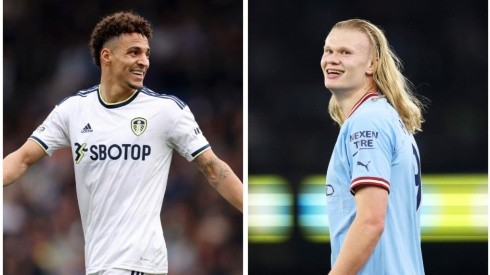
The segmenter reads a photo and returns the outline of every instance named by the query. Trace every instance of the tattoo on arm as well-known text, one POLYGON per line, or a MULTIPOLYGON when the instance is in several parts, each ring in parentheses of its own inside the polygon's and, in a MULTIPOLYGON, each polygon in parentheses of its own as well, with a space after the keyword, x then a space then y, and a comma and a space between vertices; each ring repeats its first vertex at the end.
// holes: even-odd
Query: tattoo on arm
POLYGON ((214 189, 217 189, 219 186, 227 177, 231 172, 227 165, 215 157, 210 158, 205 158, 199 163, 199 167, 200 171, 204 174, 214 189))

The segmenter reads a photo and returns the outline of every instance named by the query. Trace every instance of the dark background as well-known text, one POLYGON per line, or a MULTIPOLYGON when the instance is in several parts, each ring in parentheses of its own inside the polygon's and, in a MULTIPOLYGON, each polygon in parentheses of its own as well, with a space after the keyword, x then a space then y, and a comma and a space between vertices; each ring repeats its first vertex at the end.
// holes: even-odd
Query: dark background
MULTIPOLYGON (((414 83, 415 92, 430 99, 422 133, 415 135, 421 154, 423 173, 487 173, 488 161, 488 98, 487 80, 488 48, 488 1, 471 0, 467 1, 360 1, 249 1, 249 175, 279 174, 290 182, 293 192, 298 192, 298 183, 308 175, 325 173, 339 129, 329 117, 327 109, 330 93, 323 85, 323 75, 320 68, 320 60, 325 39, 332 26, 338 21, 354 18, 367 19, 383 28, 390 43, 404 64, 404 74, 414 83)), ((330 267, 330 248, 328 243, 316 244, 306 241, 295 226, 292 238, 284 243, 275 245, 253 243, 249 245, 249 274, 326 274, 330 267)), ((487 242, 465 243, 422 243, 426 274, 487 274, 488 266, 487 242)))
MULTIPOLYGON (((144 85, 155 91, 177 96, 188 104, 217 155, 231 166, 242 179, 243 149, 242 143, 243 59, 243 29, 242 2, 238 0, 126 1, 4 0, 3 5, 3 135, 4 156, 19 147, 62 99, 99 83, 100 71, 92 62, 88 44, 91 31, 100 18, 115 11, 132 10, 147 18, 153 24, 154 37, 150 44, 151 50, 150 67, 144 85)), ((4 189, 3 215, 4 221, 3 274, 84 274, 83 238, 76 195, 71 151, 61 149, 51 157, 47 157, 30 169, 19 182, 4 189)), ((162 221, 168 250, 170 274, 242 274, 243 262, 242 215, 217 194, 194 165, 190 164, 176 153, 173 160, 162 210, 162 221)))

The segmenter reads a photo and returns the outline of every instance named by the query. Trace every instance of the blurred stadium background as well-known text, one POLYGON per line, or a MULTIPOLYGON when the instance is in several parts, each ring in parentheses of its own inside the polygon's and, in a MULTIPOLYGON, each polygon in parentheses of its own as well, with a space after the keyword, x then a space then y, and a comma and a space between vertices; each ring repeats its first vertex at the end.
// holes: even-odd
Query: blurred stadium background
MULTIPOLYGON (((488 42, 488 1, 446 1, 442 3, 427 1, 316 1, 292 2, 273 0, 269 1, 249 1, 249 164, 251 203, 261 204, 265 198, 273 208, 251 206, 250 213, 267 214, 282 211, 286 225, 263 231, 250 226, 249 274, 325 274, 330 266, 327 228, 319 222, 313 226, 305 225, 305 215, 319 210, 303 206, 310 192, 316 194, 318 178, 323 176, 338 130, 325 111, 330 94, 324 87, 319 64, 325 36, 334 22, 353 17, 366 18, 383 27, 392 45, 405 64, 405 74, 415 85, 416 91, 431 100, 423 133, 416 136, 422 156, 425 192, 442 195, 437 214, 447 218, 442 225, 457 223, 442 206, 456 202, 454 208, 469 217, 458 232, 434 226, 439 238, 425 238, 422 246, 427 274, 486 273, 488 261, 486 222, 488 149, 488 90, 487 86, 488 42), (466 195, 465 199, 444 197, 446 191, 466 195), (451 186, 446 178, 461 179, 451 186), (442 181, 443 189, 432 188, 442 181), (254 194, 266 194, 261 199, 254 194)), ((233 0, 111 1, 7 0, 3 2, 4 29, 3 78, 4 117, 3 140, 4 155, 19 147, 60 99, 99 82, 99 71, 92 63, 87 43, 91 29, 101 16, 117 10, 131 9, 150 19, 154 26, 151 66, 145 84, 154 90, 176 95, 188 103, 214 149, 242 178, 242 2, 233 0)), ((19 183, 4 190, 4 274, 83 274, 83 240, 76 201, 70 151, 63 150, 37 164, 19 183)), ((169 250, 171 274, 240 274, 242 269, 241 216, 214 193, 196 169, 179 156, 175 156, 162 213, 162 220, 169 250)))
MULTIPOLYGON (((88 42, 92 28, 103 15, 120 10, 132 10, 152 21, 155 36, 150 45, 152 49, 151 65, 144 84, 156 91, 178 96, 190 106, 201 128, 217 154, 242 178, 242 63, 242 2, 234 0, 117 1, 5 0, 3 4, 3 148, 4 156, 22 145, 32 132, 45 118, 57 103, 80 90, 100 82, 99 68, 92 64, 88 42)), ((84 274, 83 238, 76 196, 71 154, 69 150, 61 150, 33 167, 18 183, 4 189, 3 214, 3 274, 84 274)), ((208 184, 195 166, 176 153, 173 161, 162 211, 162 220, 169 253, 170 274, 241 274, 243 266, 242 215, 224 201, 208 184)))
POLYGON ((426 274, 487 274, 488 264, 487 206, 488 202, 488 66, 488 1, 401 1, 359 0, 337 1, 249 1, 249 148, 249 274, 326 274, 330 267, 330 247, 328 241, 324 192, 324 176, 339 129, 329 117, 327 108, 330 92, 324 88, 320 62, 324 40, 333 24, 339 21, 356 17, 370 20, 384 29, 391 44, 405 65, 404 74, 413 82, 416 92, 430 99, 424 131, 416 136, 421 153, 424 195, 422 203, 423 241, 422 245, 426 274))

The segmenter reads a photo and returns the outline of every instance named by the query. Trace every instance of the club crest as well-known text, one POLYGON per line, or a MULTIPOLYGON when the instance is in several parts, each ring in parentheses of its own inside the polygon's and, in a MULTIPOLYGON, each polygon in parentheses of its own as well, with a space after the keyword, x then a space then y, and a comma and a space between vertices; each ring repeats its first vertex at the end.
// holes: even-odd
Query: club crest
POLYGON ((133 132, 136 136, 139 136, 146 130, 147 126, 147 120, 143 118, 139 117, 138 118, 134 118, 131 122, 131 128, 133 132))

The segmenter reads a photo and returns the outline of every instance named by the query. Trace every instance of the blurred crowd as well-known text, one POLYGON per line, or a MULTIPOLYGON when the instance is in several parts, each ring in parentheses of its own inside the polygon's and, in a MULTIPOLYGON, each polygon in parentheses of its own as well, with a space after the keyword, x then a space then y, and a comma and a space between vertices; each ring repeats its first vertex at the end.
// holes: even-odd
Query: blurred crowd
MULTIPOLYGON (((243 178, 242 85, 242 2, 233 0, 207 1, 196 0, 174 1, 117 1, 5 0, 4 4, 3 151, 4 156, 21 146, 58 102, 82 89, 88 88, 99 83, 100 71, 92 62, 88 42, 92 28, 102 16, 121 10, 132 10, 150 20, 154 29, 154 38, 150 43, 151 50, 150 67, 144 85, 155 91, 174 95, 185 101, 191 108, 203 132, 218 156, 228 163, 239 177, 243 178)), ((4 245, 3 250, 3 274, 84 274, 84 241, 77 201, 71 150, 62 148, 51 157, 46 157, 33 167, 16 183, 4 189, 3 216, 4 245)), ((178 154, 174 154, 161 216, 169 257, 169 274, 242 274, 243 263, 242 240, 242 215, 217 194, 193 164, 188 162, 178 154)))

